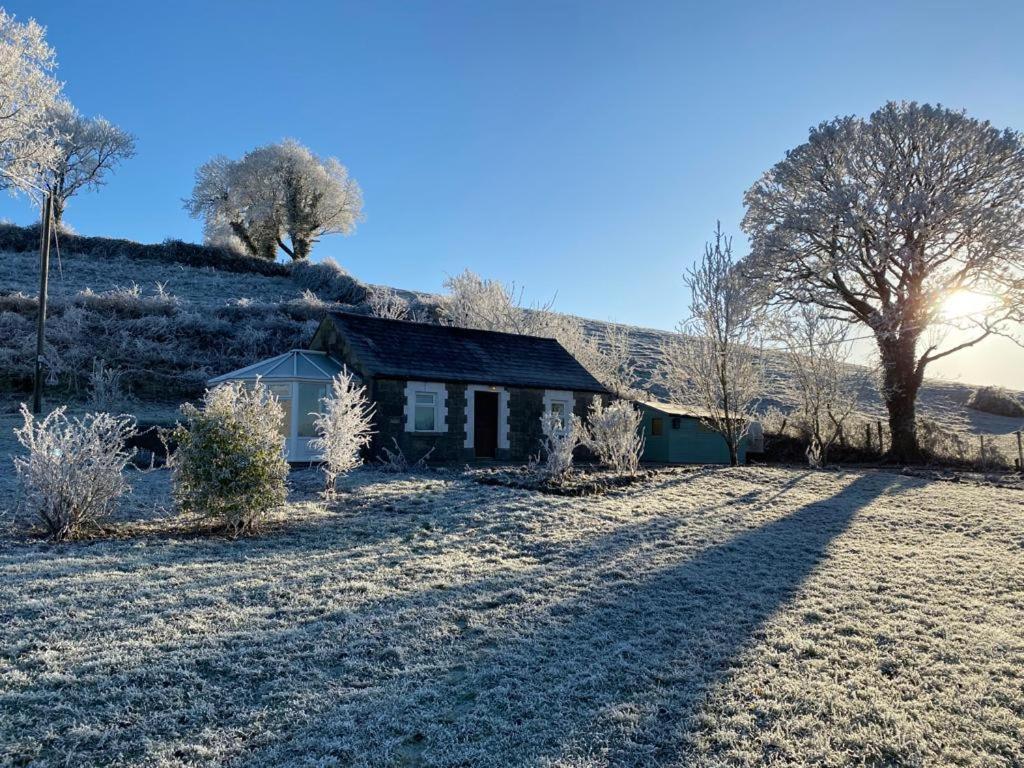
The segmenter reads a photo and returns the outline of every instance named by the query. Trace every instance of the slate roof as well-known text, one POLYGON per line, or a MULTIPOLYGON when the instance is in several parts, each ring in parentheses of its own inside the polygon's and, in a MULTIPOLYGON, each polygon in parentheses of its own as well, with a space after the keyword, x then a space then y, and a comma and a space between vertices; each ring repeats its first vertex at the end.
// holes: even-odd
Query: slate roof
POLYGON ((369 376, 455 383, 472 383, 604 393, 605 389, 587 370, 554 339, 379 318, 339 312, 328 316, 351 347, 351 352, 369 376))

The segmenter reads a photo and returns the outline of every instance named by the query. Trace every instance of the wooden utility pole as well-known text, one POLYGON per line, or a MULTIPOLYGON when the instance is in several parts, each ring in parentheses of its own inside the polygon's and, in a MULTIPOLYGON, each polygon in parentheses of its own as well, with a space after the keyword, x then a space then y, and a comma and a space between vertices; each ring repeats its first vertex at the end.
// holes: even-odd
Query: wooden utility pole
POLYGON ((43 379, 42 362, 44 354, 45 332, 45 325, 47 306, 49 255, 51 235, 52 205, 52 196, 47 192, 44 197, 41 227, 40 254, 40 286, 38 300, 37 335, 36 355, 34 370, 33 413, 39 415, 42 410, 42 397, 43 379))

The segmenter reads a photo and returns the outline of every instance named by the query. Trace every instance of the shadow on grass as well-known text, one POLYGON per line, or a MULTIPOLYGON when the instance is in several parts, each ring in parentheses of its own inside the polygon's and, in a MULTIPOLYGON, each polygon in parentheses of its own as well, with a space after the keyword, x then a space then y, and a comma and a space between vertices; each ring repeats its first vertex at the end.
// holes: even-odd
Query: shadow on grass
MULTIPOLYGON (((684 759, 691 747, 688 726, 706 693, 736 664, 744 649, 761 639, 764 624, 792 598, 825 557, 830 543, 845 531, 857 512, 887 490, 893 479, 873 474, 857 477, 831 498, 806 505, 790 514, 687 557, 644 571, 648 554, 639 549, 610 567, 600 565, 584 593, 549 606, 547 612, 506 633, 492 633, 467 646, 457 663, 423 680, 401 674, 367 707, 350 704, 318 715, 310 728, 292 733, 287 744, 278 744, 258 754, 258 759, 284 763, 323 749, 322 734, 329 733, 347 746, 329 755, 344 760, 382 746, 362 737, 366 732, 391 742, 387 749, 401 756, 398 765, 496 765, 575 764, 588 755, 600 754, 602 765, 655 765, 684 759)), ((585 548, 595 552, 602 549, 592 543, 585 548)), ((622 540, 609 543, 620 550, 622 540)))

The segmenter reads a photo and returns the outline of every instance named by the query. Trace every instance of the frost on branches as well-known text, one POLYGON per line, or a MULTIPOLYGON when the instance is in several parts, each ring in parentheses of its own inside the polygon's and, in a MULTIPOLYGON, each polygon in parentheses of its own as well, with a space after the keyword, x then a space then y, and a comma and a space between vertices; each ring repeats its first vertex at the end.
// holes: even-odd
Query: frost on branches
POLYGON ((540 418, 542 432, 539 471, 548 481, 557 482, 566 478, 573 468, 573 452, 581 444, 584 434, 582 426, 574 414, 566 414, 564 421, 561 415, 548 412, 540 418))
POLYGON ((628 397, 635 392, 636 366, 631 354, 628 334, 624 327, 612 325, 602 339, 587 333, 582 322, 577 318, 552 311, 553 300, 541 305, 524 306, 522 289, 513 284, 507 285, 483 278, 468 270, 456 276, 447 278, 443 287, 449 292, 443 298, 439 310, 441 324, 516 334, 554 338, 597 379, 612 392, 621 397, 628 397))
POLYGON ((261 382, 249 387, 241 382, 231 382, 206 392, 200 409, 189 403, 181 407, 186 423, 177 425, 172 434, 177 447, 171 457, 175 499, 183 512, 205 517, 224 525, 232 536, 254 531, 271 510, 285 502, 288 465, 284 455, 285 439, 281 433, 285 415, 277 400, 261 382))
POLYGON ((55 147, 52 160, 43 169, 38 180, 39 184, 50 191, 53 205, 54 225, 61 226, 68 199, 84 189, 96 189, 104 184, 104 177, 113 171, 122 160, 133 157, 135 153, 135 140, 132 135, 101 117, 87 118, 66 100, 60 99, 47 112, 49 128, 55 147))
POLYGON ((768 300, 789 306, 812 304, 845 321, 868 327, 879 349, 882 386, 892 438, 890 457, 900 462, 921 458, 915 431, 916 399, 928 365, 997 333, 1019 338, 1024 311, 1024 141, 1019 134, 938 106, 890 102, 867 118, 839 117, 812 129, 807 142, 792 150, 745 194, 747 212, 742 225, 750 237, 751 253, 744 261, 744 272, 766 289, 768 300), (945 313, 945 301, 958 290, 986 296, 991 304, 985 311, 954 318, 945 313), (930 328, 943 325, 959 328, 958 338, 948 344, 927 337, 930 328))
POLYGON ((134 453, 124 447, 135 430, 135 420, 129 416, 115 416, 105 413, 93 413, 80 418, 68 418, 63 407, 57 408, 38 422, 22 403, 23 426, 15 430, 16 438, 29 454, 14 457, 15 470, 18 477, 26 511, 40 519, 54 541, 73 538, 106 520, 116 508, 118 501, 129 489, 122 472, 134 453))
POLYGON ((820 467, 827 463, 830 449, 843 435, 844 427, 856 408, 858 392, 866 383, 862 368, 858 371, 848 364, 851 352, 850 324, 830 318, 822 309, 813 305, 802 305, 776 319, 773 336, 781 342, 789 369, 787 379, 796 407, 788 416, 806 442, 808 462, 811 466, 820 467))
POLYGON ((306 259, 320 237, 332 234, 350 234, 362 216, 362 194, 359 186, 336 158, 320 158, 293 139, 253 149, 236 162, 220 155, 198 168, 192 196, 184 205, 192 217, 203 218, 207 243, 232 247, 254 256, 274 260, 279 249, 294 260, 306 259))
POLYGON ((628 401, 618 400, 605 407, 601 398, 595 395, 589 410, 584 441, 604 465, 608 466, 620 474, 632 476, 637 473, 644 446, 644 439, 641 428, 643 417, 641 411, 628 401))
POLYGON ((329 499, 335 496, 337 478, 362 464, 361 452, 369 444, 373 431, 372 426, 374 410, 367 397, 365 386, 361 385, 345 367, 332 381, 329 395, 321 400, 323 411, 314 415, 314 423, 318 436, 310 442, 310 448, 322 454, 325 483, 324 496, 329 499))
POLYGON ((752 296, 751 288, 735 268, 732 256, 731 239, 723 236, 720 225, 716 227, 714 243, 707 243, 701 263, 683 278, 691 292, 690 319, 681 325, 677 337, 663 348, 659 375, 672 400, 680 404, 697 405, 708 414, 702 419, 706 426, 722 435, 728 447, 731 464, 737 465, 740 445, 754 416, 754 408, 761 392, 763 373, 761 353, 761 318, 752 296))
POLYGON ((0 176, 0 187, 25 190, 31 189, 21 181, 31 178, 39 167, 49 167, 56 153, 52 134, 46 129, 49 123, 48 112, 55 104, 61 87, 53 75, 56 65, 54 50, 45 42, 45 29, 32 20, 24 24, 16 22, 13 17, 0 8, 0 168, 19 179, 4 175, 0 176))

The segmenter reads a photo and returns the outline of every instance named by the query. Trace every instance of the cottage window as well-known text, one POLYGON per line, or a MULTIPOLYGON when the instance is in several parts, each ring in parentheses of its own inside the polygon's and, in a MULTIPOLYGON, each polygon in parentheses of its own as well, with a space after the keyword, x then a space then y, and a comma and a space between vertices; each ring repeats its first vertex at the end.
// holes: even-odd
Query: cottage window
POLYGON ((672 417, 671 423, 672 429, 680 429, 681 425, 681 417, 672 417))
POLYGON ((559 424, 564 427, 565 425, 565 416, 567 408, 566 409, 567 403, 564 401, 554 401, 551 403, 550 412, 557 417, 559 424))
POLYGON ((651 436, 661 436, 663 433, 663 422, 662 418, 654 417, 651 421, 651 436))
POLYGON ((435 393, 427 392, 417 392, 415 398, 415 414, 414 419, 415 431, 436 431, 436 397, 435 393))

